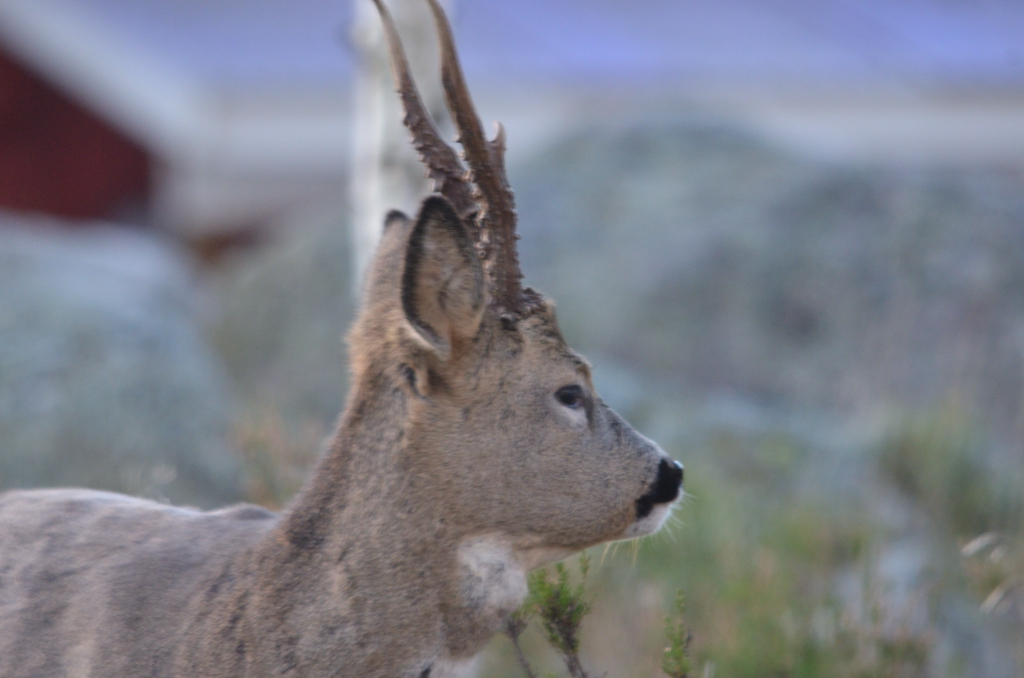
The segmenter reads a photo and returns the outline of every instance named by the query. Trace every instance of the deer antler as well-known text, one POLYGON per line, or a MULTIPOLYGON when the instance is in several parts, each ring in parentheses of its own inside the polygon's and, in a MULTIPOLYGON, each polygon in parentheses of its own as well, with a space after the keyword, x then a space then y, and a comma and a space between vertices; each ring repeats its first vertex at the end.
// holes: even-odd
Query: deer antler
POLYGON ((381 0, 373 0, 381 16, 397 91, 402 101, 405 114, 403 122, 412 134, 414 146, 427 168, 429 177, 434 181, 434 190, 448 199, 463 218, 469 217, 478 210, 469 185, 465 178, 465 171, 455 150, 444 141, 426 110, 412 77, 407 58, 391 14, 381 0))
POLYGON ((450 25, 444 12, 436 0, 427 0, 434 16, 441 49, 442 81, 447 103, 459 133, 458 140, 464 150, 464 157, 470 168, 470 179, 477 185, 474 195, 481 207, 476 220, 488 248, 489 269, 495 301, 509 312, 516 313, 522 310, 521 274, 519 269, 516 246, 514 197, 506 177, 504 166, 505 136, 503 126, 498 122, 496 138, 489 143, 485 138, 461 69, 450 25))
POLYGON ((406 57, 392 19, 382 0, 373 0, 382 17, 398 91, 406 112, 405 123, 413 135, 413 142, 435 183, 435 189, 447 198, 470 225, 470 230, 484 258, 490 284, 492 301, 506 313, 517 317, 533 305, 535 293, 527 290, 525 295, 520 285, 521 275, 516 250, 516 216, 513 193, 508 183, 504 166, 505 134, 503 126, 498 122, 495 139, 487 142, 463 76, 449 22, 437 0, 427 0, 434 18, 439 37, 441 53, 442 82, 448 107, 458 131, 458 139, 470 171, 464 172, 456 153, 440 136, 424 107, 411 77, 406 57))

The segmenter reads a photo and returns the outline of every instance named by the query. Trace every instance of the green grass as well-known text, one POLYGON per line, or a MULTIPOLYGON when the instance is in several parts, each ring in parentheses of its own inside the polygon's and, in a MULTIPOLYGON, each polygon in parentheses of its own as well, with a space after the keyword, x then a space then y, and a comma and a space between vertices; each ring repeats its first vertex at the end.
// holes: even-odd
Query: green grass
MULTIPOLYGON (((1020 478, 998 473, 984 462, 984 438, 964 413, 953 406, 909 418, 883 443, 879 464, 888 477, 927 512, 935 528, 960 549, 959 568, 955 582, 974 596, 984 614, 1009 620, 1009 634, 1024 634, 1024 491, 1020 478)), ((1024 670, 1024 644, 1016 644, 1018 667, 1024 670)))
MULTIPOLYGON (((581 653, 592 675, 651 676, 755 678, 924 678, 934 642, 930 636, 898 622, 900 611, 886 610, 886 593, 870 581, 873 552, 881 533, 862 517, 825 506, 780 500, 769 501, 747 483, 733 481, 712 462, 688 464, 689 499, 665 532, 638 543, 593 551, 593 613, 584 617, 579 627, 581 653), (860 601, 841 601, 834 594, 836 578, 850 571, 865 580, 860 601), (623 651, 622 637, 629 638, 639 651, 623 651)), ((481 676, 522 676, 512 662, 507 640, 495 641, 481 676)), ((528 654, 549 672, 561 669, 543 642, 544 633, 535 628, 531 642, 523 642, 528 654)), ((562 580, 565 595, 584 596, 565 582, 566 571, 563 567, 546 580, 551 586, 562 580)))
POLYGON ((886 439, 881 447, 880 464, 882 471, 905 493, 917 501, 946 529, 961 539, 967 539, 992 530, 1017 532, 1024 524, 1024 496, 1012 480, 1002 478, 984 463, 984 437, 965 414, 954 406, 947 406, 936 411, 909 418, 886 439))
POLYGON ((875 676, 923 676, 930 646, 929 640, 902 629, 889 632, 882 629, 882 617, 865 612, 881 604, 871 598, 880 593, 867 585, 859 613, 833 595, 836 577, 846 571, 869 572, 872 543, 880 535, 864 518, 821 505, 770 501, 749 490, 741 491, 711 470, 693 470, 688 476, 697 480, 691 490, 694 497, 672 539, 655 539, 641 548, 637 573, 682 590, 688 602, 687 622, 692 633, 691 654, 694 665, 732 678, 875 676))

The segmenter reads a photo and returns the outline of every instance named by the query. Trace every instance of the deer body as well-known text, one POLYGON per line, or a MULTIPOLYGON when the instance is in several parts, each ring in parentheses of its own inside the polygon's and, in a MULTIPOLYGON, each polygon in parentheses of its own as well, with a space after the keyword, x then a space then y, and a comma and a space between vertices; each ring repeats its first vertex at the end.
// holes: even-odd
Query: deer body
MULTIPOLYGON (((567 346, 559 333, 552 304, 534 291, 520 291, 514 253, 495 251, 514 246, 514 224, 499 222, 515 212, 492 191, 471 214, 464 211, 470 191, 448 184, 452 196, 427 198, 415 219, 391 213, 367 279, 363 307, 349 337, 353 377, 348 403, 335 434, 303 490, 280 516, 249 504, 206 513, 87 489, 19 491, 0 495, 0 676, 7 678, 321 677, 444 678, 468 672, 474 656, 524 599, 527 571, 603 541, 640 536, 657 530, 681 490, 682 468, 605 406, 594 392, 587 363, 567 346)), ((501 188, 504 173, 497 164, 491 168, 491 186, 501 188)), ((443 14, 431 0, 444 38, 443 14)), ((492 141, 487 152, 494 161, 499 144, 492 141)), ((453 52, 444 73, 452 77, 453 52)))

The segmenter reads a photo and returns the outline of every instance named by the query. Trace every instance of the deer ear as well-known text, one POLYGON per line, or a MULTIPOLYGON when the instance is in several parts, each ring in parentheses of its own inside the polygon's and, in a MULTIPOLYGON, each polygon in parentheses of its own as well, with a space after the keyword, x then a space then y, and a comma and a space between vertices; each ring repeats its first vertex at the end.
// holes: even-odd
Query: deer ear
POLYGON ((483 269, 475 248, 460 218, 447 200, 437 195, 424 200, 407 244, 401 286, 401 301, 406 318, 418 336, 428 344, 444 359, 449 358, 453 344, 473 338, 478 331, 486 303, 486 295, 483 269))

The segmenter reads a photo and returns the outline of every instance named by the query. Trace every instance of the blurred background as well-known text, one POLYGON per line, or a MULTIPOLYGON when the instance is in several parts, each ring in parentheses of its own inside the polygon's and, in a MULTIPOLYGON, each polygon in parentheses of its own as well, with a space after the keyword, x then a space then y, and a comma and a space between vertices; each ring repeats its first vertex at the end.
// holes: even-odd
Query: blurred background
MULTIPOLYGON (((1011 0, 642 0, 459 0, 449 3, 471 88, 485 124, 500 118, 509 130, 509 174, 517 197, 525 281, 556 299, 566 339, 591 358, 602 397, 687 466, 688 499, 662 535, 592 554, 594 611, 584 626, 583 655, 595 674, 657 676, 665 615, 677 588, 685 592, 695 677, 1020 677, 1024 667, 1024 6, 1011 0)), ((386 208, 413 209, 426 188, 398 120, 370 0, 0 0, 0 488, 79 484, 205 507, 245 499, 279 508, 296 491, 343 404, 348 373, 342 337, 355 310, 359 272, 386 208)), ((431 38, 416 0, 391 0, 429 104, 441 119, 431 38)), ((507 639, 498 637, 481 663, 480 676, 520 676, 507 639)), ((557 666, 533 630, 526 643, 541 665, 557 666)))

